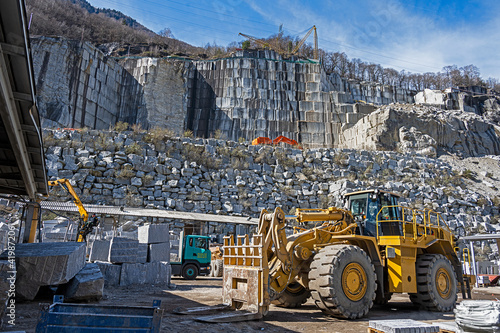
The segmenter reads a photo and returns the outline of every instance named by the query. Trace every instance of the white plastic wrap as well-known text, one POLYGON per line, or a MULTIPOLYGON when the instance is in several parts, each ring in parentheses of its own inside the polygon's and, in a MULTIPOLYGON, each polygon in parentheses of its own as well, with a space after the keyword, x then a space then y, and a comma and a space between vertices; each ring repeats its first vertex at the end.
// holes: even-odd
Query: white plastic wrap
POLYGON ((455 312, 456 322, 459 328, 465 333, 473 332, 474 333, 478 332, 493 333, 500 333, 500 301, 472 300, 465 300, 458 305, 454 311, 455 312))

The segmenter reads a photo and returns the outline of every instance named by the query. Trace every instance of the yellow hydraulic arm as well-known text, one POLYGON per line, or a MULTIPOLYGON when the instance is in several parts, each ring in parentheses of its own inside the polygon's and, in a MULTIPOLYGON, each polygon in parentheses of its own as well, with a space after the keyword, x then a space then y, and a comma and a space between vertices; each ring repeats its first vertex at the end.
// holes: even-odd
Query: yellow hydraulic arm
POLYGON ((281 49, 278 47, 267 42, 252 36, 241 33, 238 34, 260 45, 265 48, 269 48, 279 53, 280 54, 284 54, 285 52, 281 49))
POLYGON ((314 52, 313 56, 315 60, 318 60, 318 40, 316 26, 314 25, 299 42, 296 46, 292 51, 291 54, 295 56, 300 48, 311 34, 314 30, 314 52))
POLYGON ((74 190, 69 180, 67 179, 60 179, 53 181, 48 181, 48 186, 60 186, 65 189, 68 193, 72 195, 73 201, 77 207, 82 221, 79 226, 77 242, 81 242, 85 241, 84 226, 86 226, 88 219, 88 213, 80 199, 74 190))

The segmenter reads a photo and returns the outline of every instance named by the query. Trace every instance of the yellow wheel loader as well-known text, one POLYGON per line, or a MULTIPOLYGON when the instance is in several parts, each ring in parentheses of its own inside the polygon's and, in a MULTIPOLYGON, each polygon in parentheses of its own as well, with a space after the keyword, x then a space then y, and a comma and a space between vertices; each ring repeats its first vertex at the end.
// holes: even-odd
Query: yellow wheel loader
MULTIPOLYGON (((223 304, 210 310, 221 309, 241 310, 196 318, 201 321, 214 322, 227 322, 261 318, 266 315, 271 304, 284 307, 296 307, 305 303, 310 296, 318 308, 326 314, 342 318, 355 319, 366 315, 374 303, 386 303, 393 293, 408 293, 412 302, 426 309, 438 311, 451 311, 455 305, 459 285, 465 296, 465 287, 461 264, 454 250, 455 242, 454 235, 438 213, 433 211, 412 209, 398 205, 398 194, 376 190, 366 190, 345 195, 346 209, 335 208, 321 209, 297 209, 294 219, 301 223, 307 223, 306 228, 294 227, 294 233, 287 237, 286 230, 287 224, 284 212, 278 207, 272 213, 265 210, 261 212, 257 233, 252 236, 238 236, 235 242, 232 236, 224 238, 223 304)), ((208 309, 176 309, 181 314, 203 312, 208 309)))

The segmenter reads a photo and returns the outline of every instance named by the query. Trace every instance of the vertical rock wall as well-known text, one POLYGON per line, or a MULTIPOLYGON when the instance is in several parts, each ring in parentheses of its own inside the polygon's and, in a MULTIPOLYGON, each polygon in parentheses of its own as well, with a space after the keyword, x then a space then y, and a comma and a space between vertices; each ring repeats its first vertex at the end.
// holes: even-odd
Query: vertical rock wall
POLYGON ((188 128, 198 137, 212 137, 218 131, 224 138, 237 141, 242 138, 248 141, 260 136, 274 138, 283 135, 296 140, 306 147, 339 147, 343 141, 344 131, 375 110, 375 106, 394 102, 413 103, 413 92, 376 84, 342 79, 337 75, 327 75, 320 63, 296 59, 285 60, 273 51, 239 51, 229 58, 207 61, 194 61, 170 58, 163 59, 149 58, 129 58, 118 61, 107 58, 91 44, 57 38, 33 38, 33 58, 39 98, 38 102, 42 115, 44 127, 88 127, 96 129, 106 129, 120 121, 136 124, 141 124, 143 128, 160 127, 169 129, 179 136, 188 128))
POLYGON ((58 38, 40 37, 31 39, 39 111, 41 111, 42 127, 61 127, 107 129, 118 121, 133 123, 140 121, 143 113, 143 99, 142 86, 125 70, 115 60, 106 58, 103 53, 90 44, 58 38))
POLYGON ((133 76, 143 88, 144 94, 144 116, 139 119, 144 128, 153 127, 162 127, 172 130, 176 135, 181 135, 186 127, 186 113, 190 102, 188 98, 188 78, 194 76, 194 71, 190 70, 192 66, 189 62, 177 61, 153 58, 129 58, 120 62, 125 69, 133 75, 133 76))
POLYGON ((337 147, 344 128, 352 126, 375 109, 372 104, 388 104, 394 102, 413 103, 413 92, 382 85, 344 80, 337 75, 327 75, 320 64, 310 61, 284 60, 274 52, 267 51, 239 51, 231 58, 212 61, 199 61, 193 62, 195 73, 191 67, 187 77, 190 101, 187 106, 187 127, 193 130, 196 136, 207 137, 219 129, 230 140, 237 140, 241 137, 249 140, 261 136, 273 138, 282 135, 292 138, 309 147, 337 147), (363 102, 354 103, 359 100, 363 102))

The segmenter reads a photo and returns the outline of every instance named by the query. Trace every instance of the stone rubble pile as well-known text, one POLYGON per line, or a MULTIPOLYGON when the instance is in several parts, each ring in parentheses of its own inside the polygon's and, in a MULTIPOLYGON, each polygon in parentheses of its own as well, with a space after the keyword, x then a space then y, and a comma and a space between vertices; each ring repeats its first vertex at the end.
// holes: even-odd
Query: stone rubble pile
MULTIPOLYGON (((451 228, 461 226, 470 231, 496 231, 499 218, 499 196, 485 194, 471 188, 466 181, 471 173, 457 171, 444 159, 418 154, 414 151, 403 153, 383 151, 360 151, 349 149, 297 149, 284 147, 256 146, 214 139, 162 138, 152 142, 144 142, 145 135, 129 132, 112 132, 52 130, 45 133, 52 138, 51 145, 46 144, 48 177, 53 178, 69 178, 84 202, 166 209, 181 211, 257 217, 262 208, 271 209, 279 205, 287 212, 293 213, 293 208, 311 208, 333 206, 342 206, 341 195, 349 191, 367 188, 380 188, 401 193, 403 202, 418 208, 432 208, 441 214, 450 224, 451 228), (106 142, 105 149, 95 143, 104 138, 106 142)), ((494 184, 486 181, 478 187, 489 188, 493 194, 498 191, 494 184)), ((421 135, 410 129, 404 136, 421 135)), ((492 158, 492 163, 500 163, 492 158)), ((174 228, 183 226, 174 224, 174 228)), ((418 149, 425 147, 416 145, 418 149)))
POLYGON ((493 155, 500 155, 500 123, 494 123, 477 114, 458 110, 444 110, 438 107, 417 105, 393 104, 381 107, 344 131, 340 146, 361 149, 398 151, 404 153, 414 152, 434 157, 444 154, 455 154, 462 157, 493 155))

